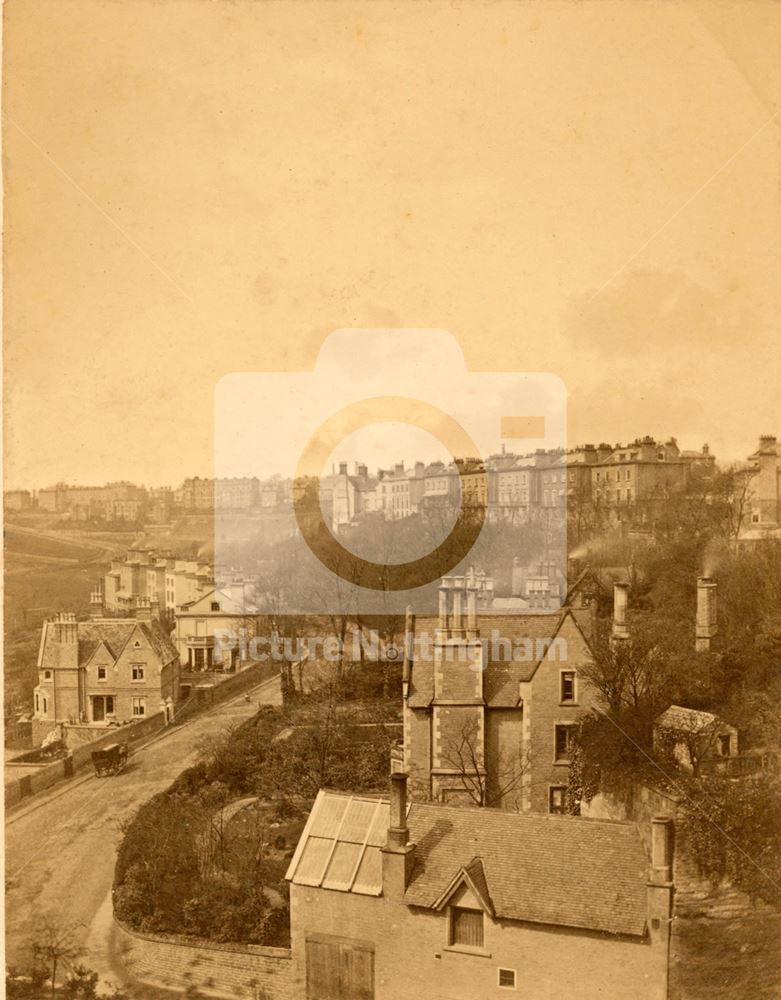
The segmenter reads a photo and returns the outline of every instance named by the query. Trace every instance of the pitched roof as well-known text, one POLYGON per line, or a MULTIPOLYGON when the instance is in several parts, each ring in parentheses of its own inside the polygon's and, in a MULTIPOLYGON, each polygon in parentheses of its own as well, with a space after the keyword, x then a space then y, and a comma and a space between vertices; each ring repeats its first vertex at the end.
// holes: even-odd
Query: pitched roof
POLYGON ((719 717, 708 711, 696 710, 676 705, 672 705, 656 718, 656 724, 664 728, 689 732, 702 732, 715 725, 722 725, 726 724, 719 717))
MULTIPOLYGON (((573 817, 513 813, 500 810, 457 807, 415 802, 407 808, 410 839, 415 846, 413 866, 405 897, 407 905, 435 909, 445 906, 448 897, 465 879, 478 897, 487 901, 497 918, 641 936, 645 933, 648 863, 635 824, 573 817)), ((371 895, 382 894, 382 849, 390 816, 387 800, 351 796, 320 790, 286 875, 292 883, 371 895)))
MULTIPOLYGON (((78 666, 86 665, 102 642, 113 659, 116 660, 137 628, 147 640, 162 664, 166 665, 178 656, 178 652, 159 620, 143 621, 132 619, 100 619, 77 622, 78 652, 78 666)), ((42 643, 39 666, 55 668, 59 666, 59 646, 56 642, 54 630, 56 623, 45 622, 42 633, 42 643)))
POLYGON ((434 908, 438 910, 444 909, 457 890, 463 886, 468 887, 480 902, 484 910, 495 917, 495 909, 492 902, 483 863, 481 857, 474 857, 470 863, 460 869, 442 894, 434 904, 434 908))
MULTIPOLYGON (((556 611, 492 615, 479 612, 478 621, 489 659, 483 674, 483 691, 486 704, 492 707, 515 707, 519 700, 519 684, 531 680, 545 654, 546 646, 554 640, 567 617, 571 617, 583 633, 582 623, 570 608, 565 607, 556 611), (507 639, 513 648, 525 641, 532 656, 522 660, 507 660, 507 654, 499 651, 508 648, 498 644, 507 639), (494 637, 498 641, 496 650, 500 658, 492 659, 494 637)), ((417 618, 415 625, 416 640, 407 702, 411 708, 428 707, 434 700, 434 667, 430 646, 437 628, 437 618, 417 618), (428 635, 428 643, 422 644, 421 635, 428 635)))

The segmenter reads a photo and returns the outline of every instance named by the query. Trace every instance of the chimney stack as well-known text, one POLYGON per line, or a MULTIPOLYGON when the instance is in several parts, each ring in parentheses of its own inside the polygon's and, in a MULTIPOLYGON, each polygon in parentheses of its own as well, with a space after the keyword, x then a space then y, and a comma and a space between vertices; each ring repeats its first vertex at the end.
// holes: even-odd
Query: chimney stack
POLYGON ((92 591, 90 597, 90 616, 93 620, 103 617, 104 612, 103 597, 100 581, 97 582, 95 590, 92 591))
POLYGON ((673 865, 673 823, 671 819, 657 816, 652 818, 651 865, 651 882, 656 885, 672 883, 673 865))
POLYGON ((412 670, 414 655, 415 619, 411 605, 407 605, 405 616, 404 646, 403 657, 403 672, 402 676, 403 684, 403 695, 406 700, 412 670))
POLYGON ((135 616, 138 621, 144 621, 148 622, 152 620, 152 609, 149 599, 142 597, 136 597, 136 607, 135 616))
POLYGON ((56 615, 53 623, 54 639, 59 648, 57 661, 57 665, 62 668, 73 669, 78 667, 79 644, 78 639, 78 625, 75 614, 71 612, 61 612, 56 615))
POLYGON ((401 771, 391 773, 391 790, 389 824, 386 843, 382 849, 383 881, 383 895, 391 899, 402 900, 411 875, 415 846, 409 843, 409 831, 407 825, 407 774, 401 771))
POLYGON ((403 848, 407 846, 409 839, 409 832, 407 826, 407 773, 397 772, 391 775, 391 789, 389 827, 387 835, 387 847, 392 848, 403 848))
POLYGON ((612 638, 615 640, 623 640, 629 638, 629 632, 627 620, 627 610, 629 585, 626 583, 614 583, 614 605, 612 629, 612 638))
POLYGON ((340 462, 339 467, 339 475, 346 476, 347 474, 347 462, 340 462))
POLYGON ((711 640, 717 631, 716 594, 716 583, 708 577, 699 577, 697 583, 697 602, 695 640, 695 648, 697 652, 709 651, 711 646, 711 640))
POLYGON ((466 608, 467 616, 466 623, 467 637, 473 639, 478 637, 477 610, 478 586, 474 567, 470 567, 467 576, 467 581, 466 608))

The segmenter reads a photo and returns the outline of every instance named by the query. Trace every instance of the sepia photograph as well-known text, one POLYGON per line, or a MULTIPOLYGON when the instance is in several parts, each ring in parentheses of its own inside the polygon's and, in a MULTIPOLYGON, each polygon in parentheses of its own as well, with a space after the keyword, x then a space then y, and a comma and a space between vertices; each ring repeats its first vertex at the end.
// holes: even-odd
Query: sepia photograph
POLYGON ((781 975, 781 4, 778 0, 5 0, 2 7, 3 413, 4 996, 23 1000, 780 1000, 781 975))

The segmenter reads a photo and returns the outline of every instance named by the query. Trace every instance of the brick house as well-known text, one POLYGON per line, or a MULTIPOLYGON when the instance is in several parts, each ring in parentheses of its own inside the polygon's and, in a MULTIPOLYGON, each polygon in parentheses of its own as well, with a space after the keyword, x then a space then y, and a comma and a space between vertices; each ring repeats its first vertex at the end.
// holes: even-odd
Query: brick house
POLYGON ((136 618, 77 621, 72 613, 60 613, 55 619, 44 623, 37 662, 38 683, 34 690, 33 730, 41 737, 60 723, 87 723, 101 726, 138 720, 156 713, 165 707, 172 708, 179 696, 179 660, 176 650, 161 623, 152 617, 148 604, 138 609, 136 618))
POLYGON ((439 617, 408 620, 408 649, 403 678, 404 769, 410 776, 411 795, 416 799, 498 806, 522 811, 563 812, 569 767, 568 752, 571 727, 593 704, 593 694, 583 676, 583 668, 593 661, 590 643, 594 620, 590 603, 573 599, 573 605, 537 613, 505 614, 477 613, 477 594, 468 577, 446 577, 441 584, 439 617))
POLYGON ((389 801, 320 791, 287 872, 290 885, 291 941, 295 995, 312 1000, 470 1000, 504 996, 516 991, 524 997, 615 1000, 661 1000, 667 996, 672 885, 672 824, 666 820, 653 821, 651 868, 635 824, 420 803, 406 804, 406 775, 394 774, 389 801))

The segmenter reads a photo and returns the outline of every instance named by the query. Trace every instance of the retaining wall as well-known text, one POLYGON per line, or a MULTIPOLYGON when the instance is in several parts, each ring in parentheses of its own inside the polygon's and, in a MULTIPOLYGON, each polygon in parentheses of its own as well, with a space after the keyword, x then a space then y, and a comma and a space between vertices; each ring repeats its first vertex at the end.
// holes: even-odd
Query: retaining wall
POLYGON ((293 1000, 291 949, 241 944, 219 944, 194 938, 138 932, 131 930, 115 918, 115 924, 118 950, 129 973, 136 979, 155 986, 181 991, 193 986, 203 992, 236 998, 245 997, 254 1000, 293 1000))
POLYGON ((165 714, 160 712, 143 720, 121 727, 113 727, 101 730, 103 735, 89 743, 78 746, 64 758, 39 768, 36 772, 8 782, 4 790, 5 804, 6 810, 63 779, 68 778, 79 772, 92 767, 92 751, 112 743, 132 743, 147 738, 165 727, 165 714))
MULTIPOLYGON (((278 664, 271 662, 258 662, 234 674, 227 675, 217 680, 213 686, 193 687, 187 700, 175 710, 175 722, 180 722, 212 706, 230 699, 279 674, 278 664)), ((192 679, 198 675, 189 675, 192 679)), ((205 680, 208 675, 203 675, 205 680)))

